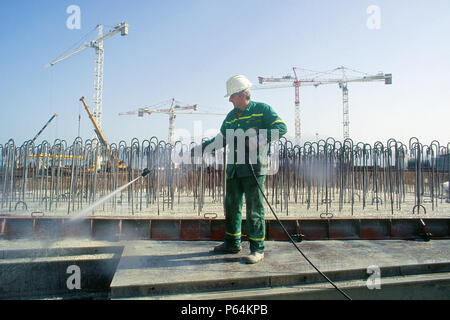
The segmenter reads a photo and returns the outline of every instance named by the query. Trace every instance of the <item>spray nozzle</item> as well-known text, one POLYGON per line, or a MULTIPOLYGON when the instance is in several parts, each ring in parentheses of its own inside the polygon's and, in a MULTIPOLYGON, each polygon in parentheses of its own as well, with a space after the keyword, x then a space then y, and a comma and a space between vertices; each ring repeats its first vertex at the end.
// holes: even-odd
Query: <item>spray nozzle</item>
POLYGON ((147 168, 145 168, 142 173, 142 175, 141 173, 142 177, 144 177, 150 173, 150 170, 147 168))

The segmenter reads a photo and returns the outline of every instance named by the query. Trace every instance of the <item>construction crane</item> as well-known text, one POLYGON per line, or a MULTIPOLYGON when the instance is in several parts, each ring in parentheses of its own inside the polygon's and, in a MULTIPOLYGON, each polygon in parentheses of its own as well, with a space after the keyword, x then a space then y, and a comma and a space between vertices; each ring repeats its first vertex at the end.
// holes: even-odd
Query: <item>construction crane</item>
POLYGON ((103 80, 104 51, 103 41, 115 35, 120 32, 122 37, 128 35, 128 22, 123 22, 114 26, 112 31, 104 35, 103 34, 103 27, 100 23, 96 28, 98 29, 98 39, 85 43, 80 47, 60 57, 45 65, 45 67, 53 66, 57 63, 87 48, 94 48, 96 52, 96 59, 95 74, 93 103, 94 107, 94 113, 93 115, 100 129, 102 125, 102 102, 103 80))
POLYGON ((138 117, 142 117, 146 114, 158 113, 167 114, 169 115, 169 131, 168 142, 173 145, 174 139, 175 119, 177 114, 207 115, 227 115, 223 113, 205 112, 197 112, 198 108, 198 104, 183 106, 178 105, 176 100, 172 97, 170 107, 167 109, 156 109, 149 107, 139 108, 138 110, 119 113, 119 116, 128 115, 133 115, 138 114, 138 117), (189 112, 183 110, 192 110, 189 112))
MULTIPOLYGON (((317 77, 302 79, 298 78, 295 66, 293 69, 294 73, 294 77, 289 75, 281 78, 277 78, 271 77, 267 78, 263 77, 258 77, 260 84, 271 82, 289 82, 281 85, 252 87, 253 90, 269 89, 293 87, 295 88, 295 139, 298 144, 301 138, 300 115, 300 111, 299 86, 313 86, 318 87, 319 85, 332 84, 338 84, 342 90, 343 96, 343 137, 345 139, 350 137, 349 130, 349 116, 348 93, 348 83, 359 82, 363 82, 384 81, 386 85, 392 84, 392 74, 387 74, 380 72, 375 75, 366 74, 361 77, 348 77, 346 71, 346 70, 352 70, 342 66, 330 71, 334 72, 338 70, 342 71, 342 76, 337 78, 317 78, 317 77)), ((317 72, 323 74, 329 73, 331 72, 317 72)))
MULTIPOLYGON (((281 78, 269 77, 271 78, 258 77, 259 83, 261 84, 269 82, 269 83, 278 82, 289 82, 288 87, 293 86, 295 89, 295 129, 295 133, 296 143, 300 143, 301 132, 300 101, 299 88, 302 84, 315 82, 313 79, 298 79, 296 71, 296 67, 293 68, 294 77, 288 75, 281 78)), ((258 88, 252 88, 255 89, 263 89, 263 87, 258 88)), ((278 88, 279 86, 275 86, 278 88)), ((280 86, 283 87, 285 86, 280 86)), ((272 88, 274 87, 269 87, 272 88)))
POLYGON ((35 141, 38 137, 45 129, 50 123, 57 115, 56 112, 47 122, 36 135, 31 141, 31 143, 34 143, 35 141))
MULTIPOLYGON (((113 154, 111 150, 109 145, 106 140, 91 111, 86 102, 84 97, 81 97, 80 100, 83 104, 88 115, 94 127, 94 130, 97 136, 100 141, 105 147, 107 149, 108 153, 110 156, 111 161, 116 163, 119 167, 119 168, 123 168, 123 161, 117 159, 113 154)), ((98 163, 96 167, 99 167, 98 163)))

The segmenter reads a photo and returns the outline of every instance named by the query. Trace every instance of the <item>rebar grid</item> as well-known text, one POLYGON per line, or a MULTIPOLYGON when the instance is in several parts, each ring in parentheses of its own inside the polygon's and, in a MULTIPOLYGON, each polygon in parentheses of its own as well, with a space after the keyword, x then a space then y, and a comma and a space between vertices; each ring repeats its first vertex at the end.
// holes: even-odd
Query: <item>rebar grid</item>
MULTIPOLYGON (((226 158, 222 149, 207 155, 198 163, 176 163, 172 161, 175 154, 188 152, 195 144, 184 144, 178 141, 173 145, 154 137, 141 142, 134 137, 129 145, 124 141, 110 144, 108 149, 95 139, 83 141, 79 136, 70 146, 65 140, 56 139, 52 144, 46 141, 36 145, 30 140, 17 147, 13 139, 0 146, 0 187, 2 191, 0 215, 72 215, 139 176, 144 168, 151 170, 147 176, 93 210, 92 215, 123 216, 144 216, 159 215, 196 216, 211 218, 224 215, 223 206, 226 179, 225 172, 226 158)), ((450 212, 448 185, 450 168, 449 144, 442 146, 435 140, 428 145, 421 144, 414 136, 407 145, 390 138, 385 144, 378 141, 372 145, 362 142, 354 143, 350 138, 340 142, 332 138, 315 142, 307 142, 300 146, 282 138, 270 145, 269 167, 275 168, 275 173, 267 176, 265 192, 271 203, 282 216, 351 217, 394 215, 409 216, 428 214, 447 216, 450 212)))

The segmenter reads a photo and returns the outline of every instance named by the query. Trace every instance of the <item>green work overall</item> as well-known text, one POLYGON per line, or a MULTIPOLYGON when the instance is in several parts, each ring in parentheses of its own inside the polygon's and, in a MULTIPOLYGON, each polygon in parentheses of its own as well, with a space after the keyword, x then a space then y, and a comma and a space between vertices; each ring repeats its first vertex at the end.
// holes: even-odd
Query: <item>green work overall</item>
MULTIPOLYGON (((246 208, 246 225, 251 252, 264 253, 265 226, 264 209, 264 200, 263 195, 260 191, 253 176, 252 170, 249 164, 249 153, 248 144, 245 148, 245 163, 238 162, 238 143, 233 143, 234 153, 230 148, 226 173, 227 177, 226 184, 225 209, 226 230, 225 241, 228 247, 233 248, 239 247, 241 242, 241 229, 243 200, 245 194, 246 208)), ((253 130, 254 134, 258 135, 262 133, 268 140, 262 152, 258 152, 253 167, 255 174, 262 189, 264 190, 264 184, 267 172, 267 161, 261 161, 260 155, 267 155, 267 149, 270 142, 275 139, 280 138, 287 132, 287 127, 270 106, 264 103, 250 101, 245 110, 234 109, 228 113, 222 125, 218 136, 202 144, 202 151, 214 142, 217 149, 223 147, 233 141, 233 135, 237 132, 248 132, 253 130)))
MULTIPOLYGON (((264 253, 265 228, 264 207, 263 203, 264 199, 253 177, 243 177, 239 178, 227 179, 226 184, 225 210, 226 218, 226 228, 225 241, 230 248, 236 248, 240 246, 241 240, 241 227, 243 200, 245 194, 246 208, 246 224, 248 237, 250 244, 250 248, 251 252, 255 252, 264 253)), ((266 176, 257 176, 258 182, 264 191, 264 183, 266 176)))

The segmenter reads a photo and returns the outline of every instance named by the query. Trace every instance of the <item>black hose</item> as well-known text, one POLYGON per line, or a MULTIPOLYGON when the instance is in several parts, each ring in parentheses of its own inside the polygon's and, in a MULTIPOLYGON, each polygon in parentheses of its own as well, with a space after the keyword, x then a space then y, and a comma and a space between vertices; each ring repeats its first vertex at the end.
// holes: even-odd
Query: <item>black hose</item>
POLYGON ((315 266, 306 256, 300 249, 292 238, 279 219, 272 208, 261 187, 257 179, 256 175, 254 171, 253 165, 249 162, 250 167, 254 178, 257 185, 260 191, 267 203, 270 209, 278 222, 292 243, 295 247, 310 265, 322 276, 336 289, 349 300, 352 300, 351 297, 346 294, 346 293, 336 286, 336 284, 332 281, 315 266))

